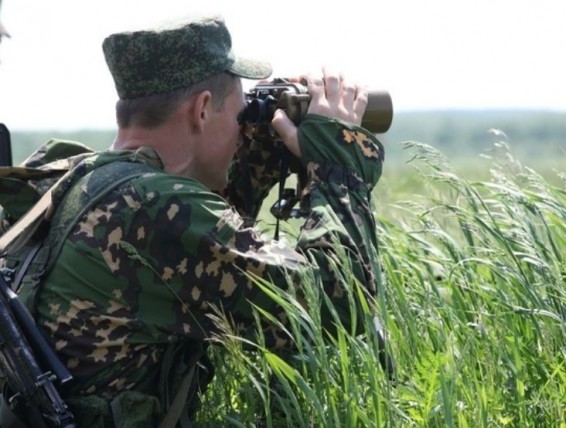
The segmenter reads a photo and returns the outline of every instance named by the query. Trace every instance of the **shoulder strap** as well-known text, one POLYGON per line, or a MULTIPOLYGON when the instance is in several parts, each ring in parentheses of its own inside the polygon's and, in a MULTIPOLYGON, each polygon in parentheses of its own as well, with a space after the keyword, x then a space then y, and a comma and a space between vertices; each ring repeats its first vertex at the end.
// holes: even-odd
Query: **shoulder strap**
POLYGON ((3 256, 7 250, 17 251, 25 245, 33 235, 39 226, 45 218, 48 208, 51 206, 53 189, 61 183, 67 176, 69 172, 62 177, 46 192, 43 195, 37 203, 22 217, 0 237, 0 256, 3 256))

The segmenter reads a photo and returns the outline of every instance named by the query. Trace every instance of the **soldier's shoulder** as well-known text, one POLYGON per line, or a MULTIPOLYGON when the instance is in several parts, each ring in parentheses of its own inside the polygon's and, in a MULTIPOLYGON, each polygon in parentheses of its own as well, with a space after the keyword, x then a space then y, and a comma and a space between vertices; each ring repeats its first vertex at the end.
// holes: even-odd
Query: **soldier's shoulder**
POLYGON ((172 174, 162 171, 153 171, 139 177, 135 182, 137 188, 145 192, 157 192, 162 196, 175 196, 182 197, 189 194, 194 195, 200 195, 208 197, 218 197, 200 182, 192 178, 172 174))

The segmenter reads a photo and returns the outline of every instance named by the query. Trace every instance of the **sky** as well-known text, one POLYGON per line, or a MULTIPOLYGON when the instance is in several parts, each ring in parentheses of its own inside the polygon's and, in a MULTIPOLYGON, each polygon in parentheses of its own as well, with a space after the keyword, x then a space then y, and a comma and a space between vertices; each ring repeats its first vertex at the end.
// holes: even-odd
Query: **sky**
MULTIPOLYGON (((231 32, 235 54, 270 61, 274 70, 273 77, 286 77, 319 72, 324 64, 342 72, 347 77, 371 88, 389 91, 396 111, 472 109, 528 109, 566 111, 566 0, 297 0, 275 1, 261 0, 3 0, 0 18, 12 36, 0 44, 0 120, 14 130, 46 130, 113 129, 115 125, 114 107, 117 95, 101 49, 102 40, 111 33, 181 20, 192 15, 221 14, 231 32)), ((254 83, 248 81, 243 86, 248 89, 254 83)))

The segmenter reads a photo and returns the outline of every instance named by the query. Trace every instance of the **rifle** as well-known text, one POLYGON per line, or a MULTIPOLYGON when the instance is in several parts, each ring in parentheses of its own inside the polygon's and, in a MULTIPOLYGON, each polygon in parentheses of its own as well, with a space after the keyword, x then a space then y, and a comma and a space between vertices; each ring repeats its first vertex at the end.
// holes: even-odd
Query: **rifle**
POLYGON ((0 166, 12 166, 12 157, 11 142, 10 133, 7 127, 2 123, 0 123, 0 166))
POLYGON ((13 410, 17 408, 19 417, 23 417, 30 426, 41 428, 75 428, 74 417, 56 389, 55 383, 62 384, 71 380, 72 376, 58 358, 36 326, 33 319, 16 294, 10 289, 5 276, 10 274, 4 271, 0 276, 0 369, 7 382, 3 392, 5 402, 13 410))

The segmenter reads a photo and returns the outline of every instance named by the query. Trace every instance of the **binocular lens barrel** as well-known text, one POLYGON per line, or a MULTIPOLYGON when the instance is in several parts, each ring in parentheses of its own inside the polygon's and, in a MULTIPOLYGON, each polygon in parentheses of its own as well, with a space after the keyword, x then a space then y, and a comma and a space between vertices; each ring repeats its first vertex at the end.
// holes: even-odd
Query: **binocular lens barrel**
POLYGON ((391 95, 386 91, 377 91, 375 90, 368 93, 368 103, 364 114, 362 118, 361 126, 373 133, 384 133, 388 131, 392 123, 393 117, 393 107, 391 95))

